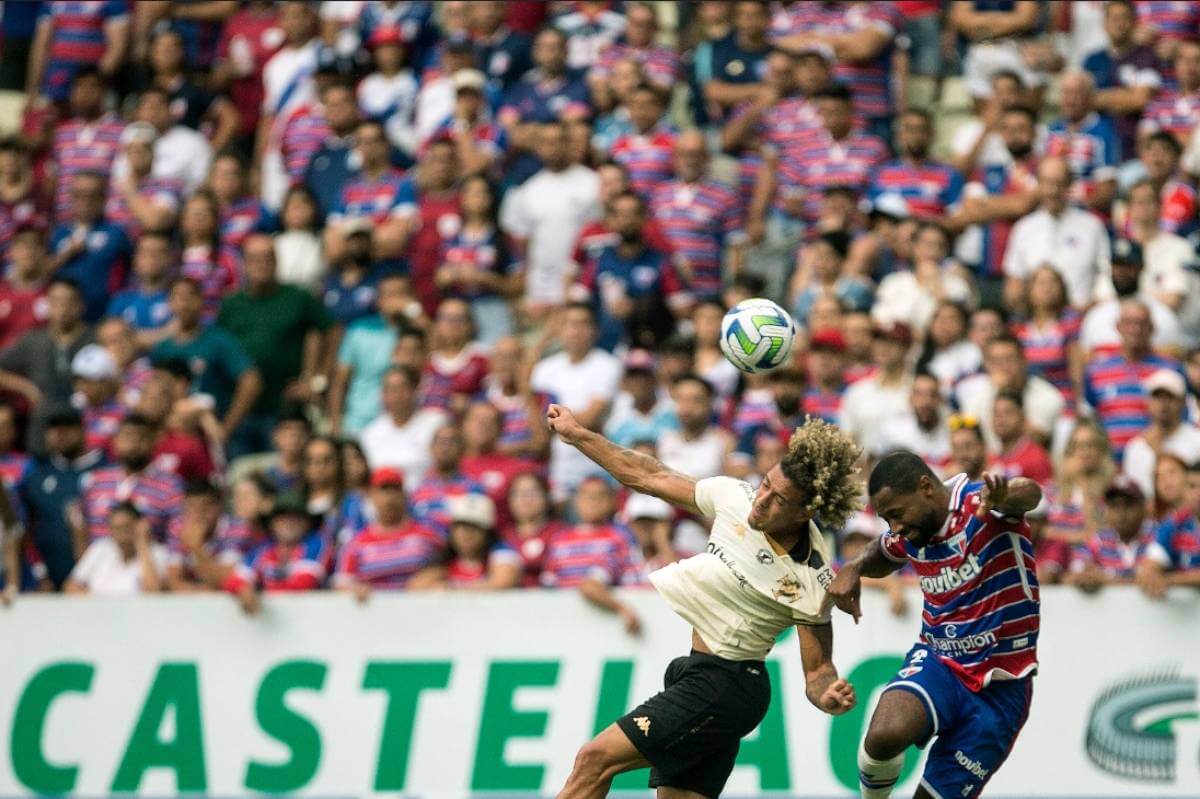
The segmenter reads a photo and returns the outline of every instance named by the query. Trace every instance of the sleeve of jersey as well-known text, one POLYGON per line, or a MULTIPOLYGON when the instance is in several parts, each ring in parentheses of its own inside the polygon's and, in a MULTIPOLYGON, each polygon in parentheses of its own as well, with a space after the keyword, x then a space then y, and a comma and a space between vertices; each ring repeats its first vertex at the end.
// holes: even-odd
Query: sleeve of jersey
POLYGON ((721 499, 726 483, 735 482, 730 478, 719 476, 698 480, 695 487, 695 504, 702 515, 712 518, 716 516, 716 508, 721 499))
POLYGON ((899 563, 906 563, 909 559, 905 544, 904 538, 889 530, 880 536, 880 547, 885 557, 894 562, 899 563))

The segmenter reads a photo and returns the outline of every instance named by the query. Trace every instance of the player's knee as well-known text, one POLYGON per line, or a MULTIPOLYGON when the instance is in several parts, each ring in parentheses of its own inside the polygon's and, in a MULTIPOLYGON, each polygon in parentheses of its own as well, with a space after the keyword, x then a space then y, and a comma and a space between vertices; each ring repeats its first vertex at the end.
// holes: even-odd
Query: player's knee
POLYGON ((911 742, 907 740, 908 736, 905 726, 897 720, 876 717, 871 722, 863 742, 863 748, 866 754, 875 760, 888 760, 895 757, 904 752, 911 742))

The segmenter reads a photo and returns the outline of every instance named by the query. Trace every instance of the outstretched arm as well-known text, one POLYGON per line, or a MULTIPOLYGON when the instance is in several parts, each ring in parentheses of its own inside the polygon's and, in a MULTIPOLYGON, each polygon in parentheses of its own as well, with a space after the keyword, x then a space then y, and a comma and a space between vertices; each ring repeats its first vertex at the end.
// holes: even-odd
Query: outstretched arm
POLYGON ((985 487, 981 492, 981 503, 975 515, 982 517, 992 510, 1006 516, 1021 516, 1036 507, 1041 499, 1042 493, 1038 484, 1029 478, 1019 477, 1010 480, 1000 475, 984 474, 985 487))
POLYGON ((689 512, 698 512, 695 502, 695 479, 672 470, 653 457, 616 445, 601 435, 584 427, 569 409, 553 403, 547 411, 547 423, 550 429, 593 461, 624 485, 637 492, 657 497, 689 512))
POLYGON ((806 682, 806 696, 815 707, 830 715, 839 715, 852 709, 856 703, 856 696, 852 685, 840 677, 832 661, 833 633, 831 624, 827 623, 819 626, 797 625, 797 630, 806 682))
POLYGON ((857 557, 841 567, 826 592, 821 611, 826 614, 833 606, 852 616, 856 624, 862 616, 860 605, 862 578, 883 578, 900 569, 904 564, 884 554, 880 539, 875 539, 868 544, 857 557))

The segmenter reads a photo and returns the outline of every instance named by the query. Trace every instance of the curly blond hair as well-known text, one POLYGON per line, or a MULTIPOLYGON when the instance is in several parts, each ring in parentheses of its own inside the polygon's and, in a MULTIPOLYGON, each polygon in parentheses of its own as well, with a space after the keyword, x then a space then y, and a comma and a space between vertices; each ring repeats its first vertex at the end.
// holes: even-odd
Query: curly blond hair
POLYGON ((862 507, 862 489, 858 464, 862 451, 851 438, 836 427, 818 418, 806 416, 803 424, 795 430, 788 443, 788 450, 780 465, 785 476, 807 495, 807 507, 822 524, 832 529, 840 529, 850 516, 862 507))

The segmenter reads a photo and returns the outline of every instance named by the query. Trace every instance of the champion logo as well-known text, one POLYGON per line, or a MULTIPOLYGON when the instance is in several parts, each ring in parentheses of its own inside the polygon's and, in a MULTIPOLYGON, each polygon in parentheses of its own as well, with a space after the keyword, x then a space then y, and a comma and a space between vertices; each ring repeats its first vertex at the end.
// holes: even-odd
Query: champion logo
POLYGON ((642 716, 634 717, 633 721, 639 729, 644 735, 648 736, 651 725, 651 721, 648 717, 642 716))

